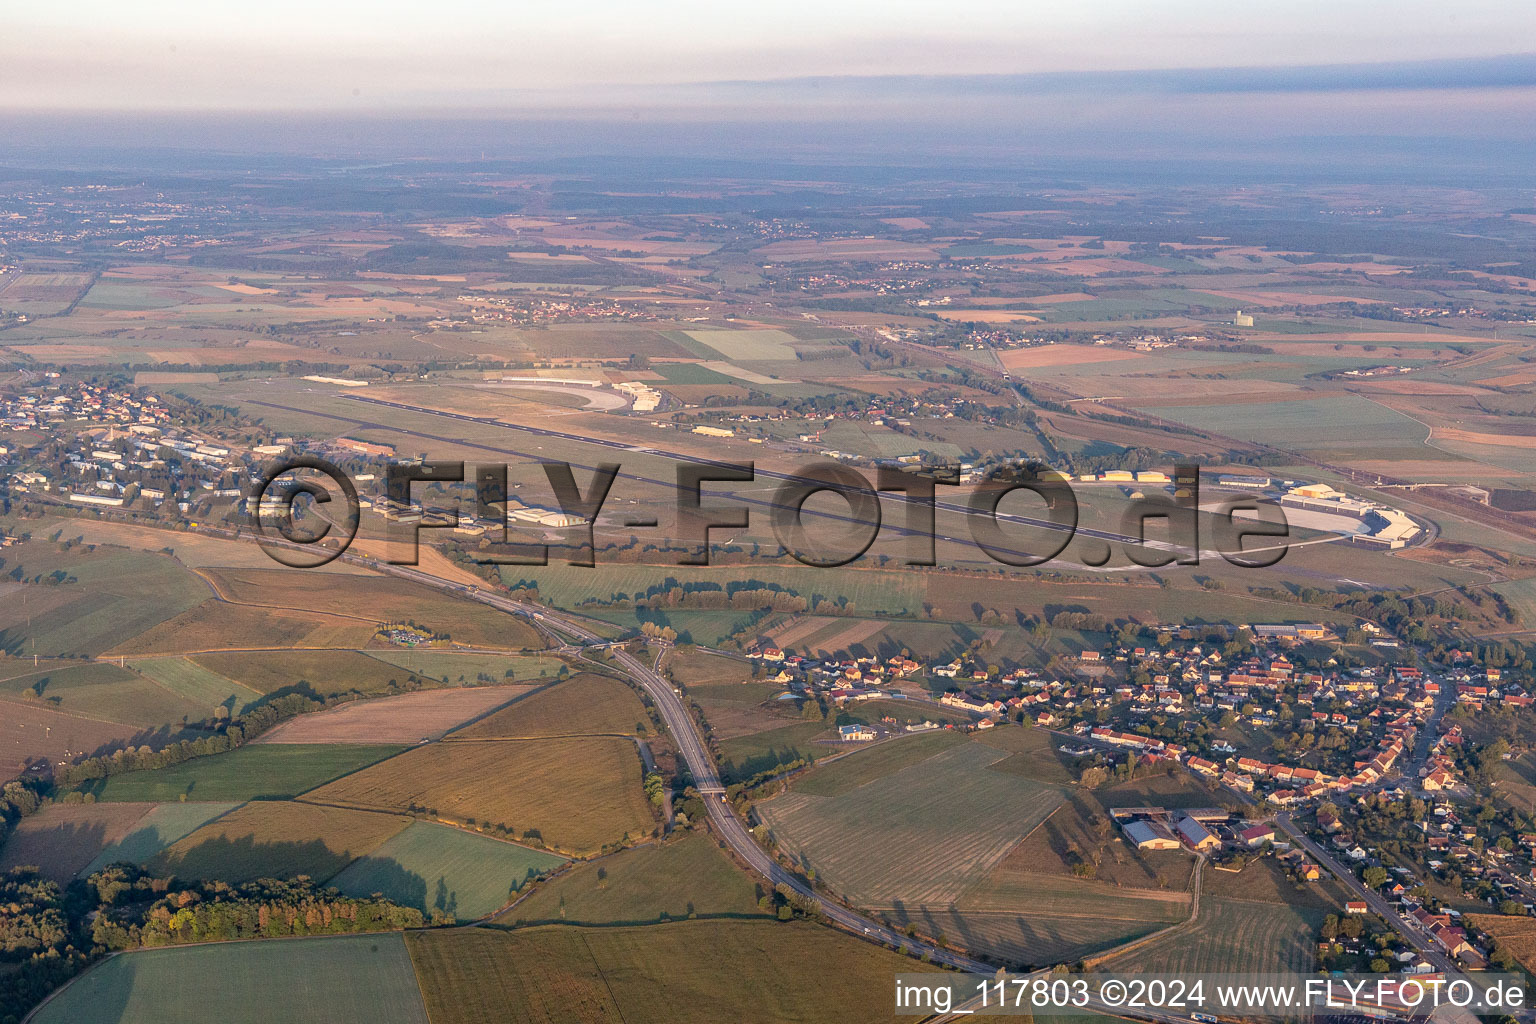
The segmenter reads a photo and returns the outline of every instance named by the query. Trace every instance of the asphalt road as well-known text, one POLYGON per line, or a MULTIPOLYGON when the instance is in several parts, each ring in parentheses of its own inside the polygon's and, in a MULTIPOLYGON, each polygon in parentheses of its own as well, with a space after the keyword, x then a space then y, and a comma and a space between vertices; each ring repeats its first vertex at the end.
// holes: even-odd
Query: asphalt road
POLYGON ((1352 892, 1365 902, 1371 911, 1379 915, 1392 924, 1419 954, 1439 971, 1453 972, 1459 969, 1455 964, 1415 922, 1400 916, 1386 899, 1356 878, 1354 872, 1309 838, 1295 826, 1290 812, 1281 812, 1276 817, 1276 823, 1291 839, 1322 866, 1333 874, 1352 892))

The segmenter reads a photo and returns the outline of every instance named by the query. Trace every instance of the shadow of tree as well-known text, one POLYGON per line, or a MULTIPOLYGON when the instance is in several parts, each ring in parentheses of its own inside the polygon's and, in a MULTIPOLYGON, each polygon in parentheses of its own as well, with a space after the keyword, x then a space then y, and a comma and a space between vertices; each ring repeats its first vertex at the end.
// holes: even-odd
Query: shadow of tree
POLYGON ((13 833, 0 849, 0 872, 23 866, 35 867, 41 877, 62 885, 67 884, 83 868, 90 863, 107 842, 107 827, 105 823, 89 822, 66 822, 50 827, 37 827, 35 822, 23 822, 24 827, 13 833))
MULTIPOLYGON (((331 847, 324 840, 264 842, 249 834, 233 839, 221 835, 206 839, 182 850, 165 852, 152 859, 154 869, 168 871, 186 879, 211 880, 215 879, 236 883, 265 878, 291 879, 301 876, 323 881, 332 878, 357 857, 351 851, 331 847)), ((425 880, 421 884, 424 899, 425 880)))

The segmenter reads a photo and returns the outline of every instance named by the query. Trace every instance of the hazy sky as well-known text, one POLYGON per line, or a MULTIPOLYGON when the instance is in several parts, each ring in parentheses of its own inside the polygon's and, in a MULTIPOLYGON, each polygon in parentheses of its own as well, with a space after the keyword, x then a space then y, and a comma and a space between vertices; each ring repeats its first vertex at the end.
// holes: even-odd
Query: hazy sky
POLYGON ((25 5, 10 0, 0 34, 0 109, 373 109, 538 106, 616 95, 605 87, 843 75, 972 74, 1322 64, 1487 56, 1536 51, 1536 4, 1514 0, 1288 0, 1246 5, 1228 0, 895 0, 857 4, 810 0, 678 2, 474 3, 463 0, 264 0, 260 3, 70 0, 25 5))

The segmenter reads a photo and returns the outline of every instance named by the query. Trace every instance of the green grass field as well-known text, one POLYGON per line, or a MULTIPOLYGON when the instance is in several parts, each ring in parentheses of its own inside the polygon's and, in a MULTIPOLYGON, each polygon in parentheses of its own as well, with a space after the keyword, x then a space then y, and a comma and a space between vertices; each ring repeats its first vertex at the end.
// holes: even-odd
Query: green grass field
POLYGON ((365 693, 385 690, 391 681, 404 684, 410 676, 410 670, 381 661, 357 651, 345 650, 324 651, 264 651, 257 654, 242 652, 197 655, 192 660, 193 664, 225 678, 236 680, 245 687, 263 694, 295 689, 326 696, 356 691, 365 693))
POLYGON ((693 914, 703 917, 743 917, 759 915, 757 886, 716 848, 712 840, 701 834, 688 834, 668 843, 633 848, 597 861, 581 864, 542 885, 496 920, 503 925, 558 923, 603 925, 653 923, 667 919, 682 920, 693 914))
POLYGON ((168 847, 149 862, 152 870, 172 873, 180 877, 203 880, 216 879, 236 883, 267 877, 290 878, 305 875, 317 880, 332 877, 357 858, 371 852, 410 824, 410 819, 402 816, 284 801, 257 801, 241 806, 168 847))
POLYGON ((399 904, 414 907, 430 915, 434 910, 450 913, 461 920, 475 920, 503 907, 530 877, 553 869, 564 862, 563 858, 434 823, 417 821, 345 869, 327 882, 349 895, 366 896, 378 892, 399 904))
POLYGON ((128 773, 90 782, 81 788, 104 801, 177 801, 184 797, 190 801, 242 801, 254 799, 281 799, 293 797, 397 753, 399 746, 280 744, 250 744, 229 752, 192 760, 162 769, 128 773))
POLYGON ((173 690, 113 664, 91 663, 71 665, 67 664, 22 673, 0 683, 0 692, 34 701, 40 706, 140 727, 170 724, 180 725, 184 720, 199 721, 214 715, 213 705, 188 700, 173 690))
POLYGON ((758 772, 771 769, 780 764, 803 758, 825 756, 833 751, 833 747, 811 742, 817 738, 832 738, 834 734, 827 724, 819 722, 797 722, 776 728, 723 740, 720 745, 721 757, 720 769, 722 777, 728 780, 747 778, 758 772))
POLYGON ((224 1024, 267 1024, 278 1011, 285 1024, 430 1024, 405 943, 400 933, 255 942, 227 943, 148 950, 113 957, 75 981, 37 1013, 34 1024, 204 1024, 214 1018, 224 1024))
POLYGON ((1423 440, 1428 431, 1408 417, 1362 397, 1347 394, 1328 396, 1309 401, 1159 407, 1146 402, 1141 408, 1161 417, 1248 440, 1268 441, 1299 451, 1327 450, 1346 445, 1353 449, 1409 446, 1423 440))
POLYGON ((132 668, 195 706, 207 709, 206 714, 211 715, 214 708, 223 706, 232 715, 238 715, 251 705, 260 701, 263 694, 182 657, 168 657, 131 662, 132 668))
POLYGON ((480 928, 410 933, 407 940, 433 1024, 502 1024, 507 1021, 537 1021, 546 1024, 589 1024, 594 1021, 667 1021, 673 1024, 781 1024, 788 1021, 882 1022, 891 1020, 890 989, 893 973, 914 968, 913 960, 822 927, 805 923, 696 921, 644 927, 587 929, 551 926, 505 933, 480 928))
POLYGON ((985 877, 1007 851, 1050 814, 1063 798, 1059 790, 1010 773, 986 770, 1005 755, 1001 751, 968 742, 831 797, 798 791, 756 805, 778 845, 840 893, 863 905, 952 903, 964 889, 985 877))
POLYGON ((27 655, 98 655, 191 608, 208 598, 206 588, 189 572, 166 556, 116 549, 75 547, 63 552, 49 542, 34 541, 7 552, 7 572, 21 571, 25 579, 60 574, 67 582, 29 586, 6 602, 7 607, 0 611, 0 649, 27 655))

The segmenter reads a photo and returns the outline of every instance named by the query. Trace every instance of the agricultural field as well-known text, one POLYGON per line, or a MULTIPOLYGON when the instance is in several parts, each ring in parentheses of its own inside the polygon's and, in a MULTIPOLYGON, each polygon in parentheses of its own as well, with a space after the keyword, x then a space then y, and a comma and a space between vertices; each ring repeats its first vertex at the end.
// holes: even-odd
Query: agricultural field
POLYGON ((506 932, 478 929, 410 933, 407 938, 432 1024, 498 1024, 509 1019, 568 1024, 605 1020, 665 1020, 683 1024, 715 1024, 723 1020, 752 1024, 779 1024, 784 1021, 884 1022, 890 1020, 889 989, 893 972, 911 969, 912 960, 816 925, 803 923, 698 921, 641 927, 589 929, 555 926, 506 932))
POLYGON ((529 687, 513 685, 468 687, 419 691, 378 698, 352 701, 314 713, 294 717, 259 736, 254 744, 407 744, 436 739, 465 722, 472 721, 527 693, 529 687))
POLYGON ((666 843, 637 846, 595 861, 579 864, 544 883, 496 919, 499 924, 512 926, 545 923, 560 923, 590 925, 643 924, 697 917, 752 917, 765 913, 756 906, 761 886, 741 871, 702 833, 689 833, 666 843))
POLYGON ((303 744, 248 744, 226 753, 198 758, 165 768, 122 774, 84 784, 81 788, 101 801, 231 801, 288 799, 400 752, 401 746, 335 746, 303 744))
POLYGON ((1219 870, 1208 866, 1203 875, 1203 896, 1337 911, 1344 901, 1350 898, 1331 875, 1324 874, 1321 880, 1297 885, 1287 878, 1284 870, 1275 857, 1252 858, 1240 872, 1219 870))
POLYGON ((461 921, 479 919, 504 907, 530 878, 557 868, 565 859, 550 854, 431 822, 417 821, 350 865, 326 883, 359 898, 376 892, 401 905, 413 907, 430 916, 434 912, 449 913, 461 921))
POLYGON ((146 733, 134 727, 53 710, 50 705, 20 700, 0 699, 0 778, 7 779, 19 775, 38 758, 54 761, 115 749, 121 744, 141 739, 146 733))
MULTIPOLYGON (((78 874, 85 877, 114 863, 143 864, 171 845, 238 806, 234 803, 178 802, 151 805, 149 809, 121 839, 107 844, 78 874)), ((97 807, 114 807, 119 805, 98 802, 97 807)))
MULTIPOLYGON (((247 652, 243 662, 259 664, 263 659, 248 658, 248 651, 266 652, 286 648, 360 648, 370 641, 376 626, 358 618, 253 606, 224 602, 211 599, 113 646, 108 653, 130 659, 188 654, 197 662, 214 652, 247 652)), ((248 679, 236 677, 239 682, 252 685, 248 679)), ((217 663, 206 665, 219 672, 217 663)))
POLYGON ((260 692, 214 672, 186 658, 170 657, 131 662, 132 669, 194 705, 209 709, 210 717, 214 708, 222 707, 232 716, 237 716, 260 700, 262 696, 260 692))
POLYGON ((820 765, 795 781, 794 789, 797 793, 825 797, 839 796, 898 771, 916 765, 944 751, 968 742, 967 735, 951 730, 940 730, 900 737, 848 754, 828 763, 820 765))
POLYGON ((536 682, 549 680, 569 671, 568 665, 556 658, 535 656, 510 656, 449 651, 448 650, 371 649, 367 652, 370 657, 399 667, 420 677, 448 684, 474 685, 480 683, 536 682))
POLYGON ((720 744, 720 771, 723 778, 729 780, 742 779, 797 759, 825 756, 834 749, 822 741, 831 741, 835 735, 826 723, 819 721, 800 721, 782 725, 786 720, 775 717, 766 721, 774 728, 724 739, 720 744))
POLYGON ((223 599, 242 605, 301 611, 355 619, 369 624, 412 621, 423 627, 450 635, 457 643, 516 650, 544 646, 536 631, 522 620, 475 602, 456 599, 391 578, 309 571, 298 573, 282 569, 252 570, 207 570, 207 575, 223 599))
MULTIPOLYGON (((43 674, 30 680, 32 693, 39 704, 66 712, 146 729, 166 724, 183 725, 214 717, 214 706, 196 703, 153 681, 111 664, 95 663, 43 674)), ((23 690, 23 700, 29 695, 23 690)))
POLYGON ((1003 961, 1018 969, 1032 969, 1077 960, 1157 932, 1168 924, 1132 917, 1062 916, 1014 910, 1005 912, 962 910, 952 906, 922 906, 889 908, 880 912, 891 924, 901 928, 913 925, 922 935, 939 936, 974 953, 1003 961))
MULTIPOLYGON (((803 723, 794 716, 798 701, 777 701, 778 696, 786 692, 782 684, 753 681, 744 673, 739 673, 731 681, 718 683, 698 682, 687 686, 687 697, 700 707, 716 739, 723 742, 803 723)), ((732 744, 737 751, 743 749, 742 744, 732 744)))
POLYGON ((305 875, 317 880, 330 878, 356 859, 372 851, 411 823, 409 817, 294 802, 267 800, 245 804, 177 841, 149 860, 149 869, 191 879, 216 879, 236 883, 267 877, 290 878, 305 875))
POLYGON ((0 872, 26 865, 37 867, 42 876, 65 885, 103 850, 124 840, 152 807, 146 804, 49 804, 19 821, 14 831, 0 848, 0 872))
POLYGON ((57 315, 70 308, 91 286, 96 276, 90 273, 62 272, 24 272, 0 276, 0 307, 37 316, 57 315))
POLYGON ((796 790, 756 806, 778 845, 834 889, 862 906, 953 903, 967 887, 986 876, 1011 848, 1045 819, 1063 799, 1060 790, 1007 773, 986 770, 1006 755, 974 742, 952 748, 835 796, 818 796, 796 790))
POLYGON ((569 679, 527 694, 509 705, 453 733, 451 739, 514 739, 579 735, 632 735, 651 731, 646 710, 635 691, 628 685, 613 678, 593 673, 581 673, 569 679))
POLYGON ((391 683, 404 684, 411 678, 411 670, 381 661, 357 650, 299 650, 199 654, 190 659, 193 663, 213 673, 237 680, 246 687, 262 694, 301 692, 324 696, 353 692, 376 693, 387 689, 391 683))
POLYGON ((1326 913, 1321 909, 1211 897, 1202 900, 1199 920, 1192 925, 1159 937, 1104 965, 1105 969, 1170 974, 1203 972, 1222 973, 1305 973, 1313 967, 1317 929, 1326 913))
POLYGON ((226 1024, 265 1024, 272 1019, 274 984, 281 985, 282 1019, 289 1024, 430 1024, 403 936, 394 933, 202 945, 145 950, 111 957, 66 987, 31 1019, 37 1024, 206 1024, 210 1013, 209 979, 217 978, 217 1018, 226 1024))
MULTIPOLYGON (((633 741, 618 738, 592 737, 506 741, 446 741, 422 746, 308 793, 306 800, 368 808, 403 811, 416 806, 439 816, 472 824, 497 825, 554 850, 577 855, 596 853, 605 845, 651 832, 656 822, 641 786, 641 763, 633 741)), ((285 749, 274 745, 262 749, 285 749)))
POLYGON ((1008 854, 999 870, 1077 878, 1084 865, 1092 865, 1092 878, 1129 889, 1181 889, 1187 886, 1193 859, 1181 850, 1141 851, 1122 841, 1107 812, 1107 807, 1091 792, 1076 786, 1064 790, 1065 800, 1046 821, 1008 854))
POLYGON ((5 564, 30 582, 0 606, 0 650, 19 656, 99 655, 165 623, 206 599, 207 591, 189 572, 167 556, 116 549, 75 547, 65 550, 46 542, 34 541, 8 551, 5 564), (59 580, 43 584, 42 579, 59 580))
POLYGON ((1466 915, 1467 922, 1492 936, 1496 944, 1507 951, 1528 971, 1536 970, 1536 920, 1528 917, 1510 917, 1502 915, 1479 913, 1466 915))
POLYGON ((1070 770, 1070 759, 1060 754, 1056 748, 1062 741, 1053 734, 1042 729, 1008 726, 1004 725, 978 734, 978 742, 1011 754, 992 766, 993 770, 1007 772, 1052 785, 1066 785, 1076 781, 1074 773, 1070 770))
POLYGON ((793 361, 797 358, 794 347, 795 339, 784 332, 772 330, 723 331, 715 330, 708 331, 691 330, 684 332, 686 336, 710 349, 731 361, 793 361))

